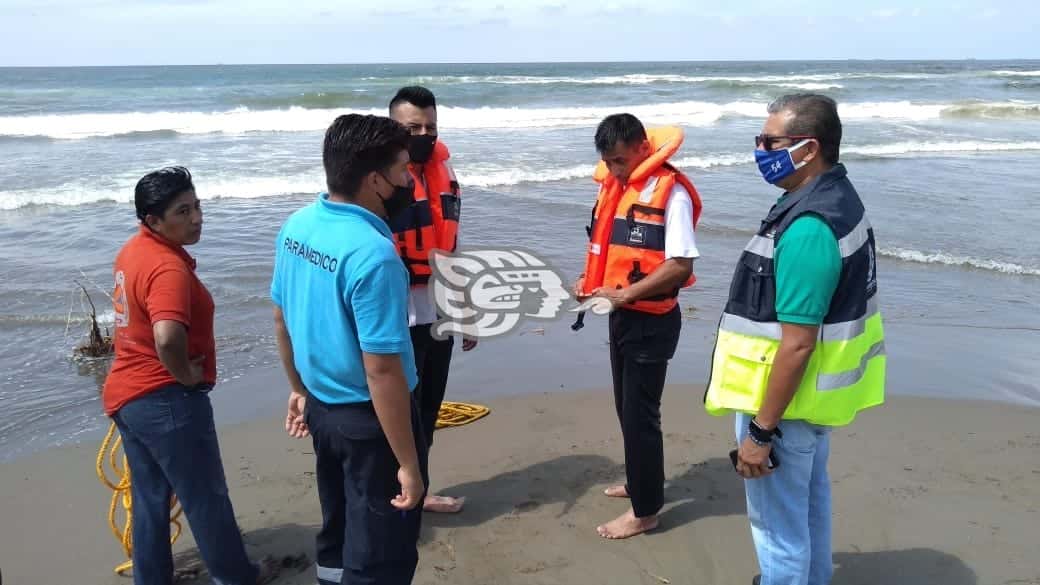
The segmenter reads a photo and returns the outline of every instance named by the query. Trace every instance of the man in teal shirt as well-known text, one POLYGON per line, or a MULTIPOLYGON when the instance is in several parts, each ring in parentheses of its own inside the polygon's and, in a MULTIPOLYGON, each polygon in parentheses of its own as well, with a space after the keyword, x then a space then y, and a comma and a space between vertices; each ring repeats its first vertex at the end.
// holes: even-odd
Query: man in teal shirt
POLYGON ((774 255, 774 263, 776 278, 776 310, 779 322, 819 327, 827 313, 841 273, 842 261, 836 237, 826 222, 818 214, 808 213, 797 218, 785 232, 776 244, 774 255))
POLYGON ((745 480, 748 513, 761 573, 755 585, 828 585, 833 573, 831 550, 831 498, 827 467, 831 427, 851 422, 857 411, 880 403, 883 395, 884 347, 878 310, 874 239, 862 202, 838 159, 842 129, 835 102, 823 95, 801 94, 781 97, 769 106, 769 116, 756 143, 755 158, 764 180, 784 190, 742 255, 733 278, 713 358, 712 378, 704 401, 709 412, 736 411, 737 450, 734 454, 735 469, 745 480))

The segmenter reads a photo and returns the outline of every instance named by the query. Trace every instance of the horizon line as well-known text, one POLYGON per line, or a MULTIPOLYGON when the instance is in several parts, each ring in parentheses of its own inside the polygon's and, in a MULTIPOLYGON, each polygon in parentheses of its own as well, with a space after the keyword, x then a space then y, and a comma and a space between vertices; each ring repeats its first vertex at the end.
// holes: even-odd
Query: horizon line
POLYGON ((567 65, 598 64, 674 64, 697 63, 839 63, 862 62, 911 63, 1034 62, 1040 62, 1040 58, 1014 57, 1016 58, 934 58, 920 59, 898 58, 844 58, 822 59, 768 59, 764 60, 742 59, 674 59, 658 61, 638 60, 601 60, 519 61, 462 61, 386 62, 368 61, 346 62, 233 62, 146 64, 41 65, 0 65, 0 69, 48 69, 71 68, 135 68, 158 67, 211 67, 276 66, 368 66, 383 65, 388 66, 499 65, 531 65, 544 64, 567 65))

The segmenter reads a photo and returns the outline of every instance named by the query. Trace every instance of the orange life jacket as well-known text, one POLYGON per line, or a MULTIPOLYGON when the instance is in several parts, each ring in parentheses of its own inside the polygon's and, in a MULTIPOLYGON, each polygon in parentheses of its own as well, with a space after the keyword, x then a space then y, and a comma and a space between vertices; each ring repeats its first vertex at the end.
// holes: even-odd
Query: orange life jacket
MULTIPOLYGON (((665 219, 667 203, 677 182, 687 191, 693 203, 693 225, 697 226, 702 208, 701 200, 694 186, 683 173, 668 163, 669 158, 677 152, 684 138, 681 127, 649 129, 647 137, 654 152, 631 173, 627 185, 622 184, 608 172, 606 165, 601 160, 593 177, 601 186, 588 231, 590 239, 585 266, 582 293, 591 294, 597 287, 625 288, 649 275, 665 261, 665 219)), ((630 303, 626 308, 653 314, 664 314, 676 306, 679 289, 690 286, 696 281, 692 273, 688 280, 672 292, 630 303)))
POLYGON ((437 141, 429 161, 422 165, 409 165, 409 171, 415 183, 415 203, 390 221, 390 226, 394 234, 399 253, 409 272, 411 285, 425 285, 429 280, 431 273, 429 259, 431 250, 436 249, 452 252, 456 249, 458 226, 461 208, 459 185, 453 170, 448 162, 450 154, 443 142, 437 141))

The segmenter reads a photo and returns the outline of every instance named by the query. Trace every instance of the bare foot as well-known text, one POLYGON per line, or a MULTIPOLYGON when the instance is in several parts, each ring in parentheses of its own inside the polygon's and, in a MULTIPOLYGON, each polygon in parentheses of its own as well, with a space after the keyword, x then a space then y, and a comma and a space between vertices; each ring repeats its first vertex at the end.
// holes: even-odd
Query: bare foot
POLYGON ((650 516, 642 518, 637 518, 631 508, 629 511, 615 519, 603 525, 597 526, 597 532, 601 537, 609 539, 624 539, 652 530, 658 526, 659 522, 657 515, 650 516))
POLYGON ((423 507, 424 511, 438 513, 457 513, 461 511, 464 505, 466 497, 455 498, 446 496, 432 495, 427 495, 424 501, 423 507))
POLYGON ((604 494, 610 497, 624 498, 628 498, 629 494, 625 485, 618 485, 609 487, 604 490, 604 494))

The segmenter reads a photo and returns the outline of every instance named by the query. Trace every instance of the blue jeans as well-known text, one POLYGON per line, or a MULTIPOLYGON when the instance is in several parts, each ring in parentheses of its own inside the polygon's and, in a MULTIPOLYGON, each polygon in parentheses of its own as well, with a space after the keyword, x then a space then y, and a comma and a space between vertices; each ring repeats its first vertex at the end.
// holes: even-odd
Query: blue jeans
POLYGON ((120 432, 131 472, 133 527, 133 575, 135 585, 167 585, 172 583, 174 570, 170 539, 170 497, 176 493, 196 541, 202 559, 217 585, 255 585, 259 569, 249 561, 228 494, 209 396, 205 393, 174 384, 149 393, 124 405, 112 417, 120 432))
MULTIPOLYGON (((784 438, 774 437, 773 450, 779 460, 779 466, 767 477, 745 480, 748 515, 761 573, 761 585, 828 585, 833 573, 831 543, 831 496, 827 465, 829 450, 830 428, 801 421, 784 420, 779 425, 784 438)), ((751 415, 738 413, 736 417, 736 432, 739 445, 746 435, 751 415)))

